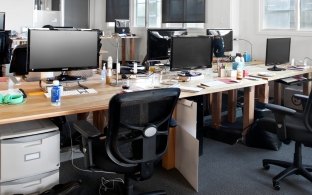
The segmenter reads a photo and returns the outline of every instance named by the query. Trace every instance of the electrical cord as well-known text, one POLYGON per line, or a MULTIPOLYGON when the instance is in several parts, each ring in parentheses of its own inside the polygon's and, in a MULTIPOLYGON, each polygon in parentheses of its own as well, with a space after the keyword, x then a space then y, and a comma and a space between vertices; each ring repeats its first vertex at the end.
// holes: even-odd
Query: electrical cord
POLYGON ((74 159, 74 153, 76 152, 74 152, 72 136, 72 130, 67 119, 67 116, 65 116, 66 121, 65 123, 67 127, 69 130, 70 141, 71 153, 71 163, 74 168, 78 170, 83 172, 96 173, 113 174, 118 174, 114 172, 105 171, 91 170, 81 168, 76 165, 75 166, 74 159))

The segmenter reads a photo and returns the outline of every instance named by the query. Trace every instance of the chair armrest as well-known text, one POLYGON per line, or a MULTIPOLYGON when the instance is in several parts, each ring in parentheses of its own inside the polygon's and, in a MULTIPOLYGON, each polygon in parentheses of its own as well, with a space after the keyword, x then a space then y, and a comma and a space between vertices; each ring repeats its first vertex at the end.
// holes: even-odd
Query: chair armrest
POLYGON ((264 106, 269 109, 273 112, 273 113, 287 115, 292 115, 296 113, 296 110, 282 106, 274 104, 271 104, 269 103, 264 106))
POLYGON ((289 142, 288 137, 286 129, 285 120, 285 116, 288 115, 292 115, 296 113, 296 110, 292 109, 282 106, 274 104, 269 104, 269 103, 265 105, 265 107, 271 110, 274 114, 277 125, 277 136, 284 142, 289 142))
POLYGON ((301 100, 302 101, 307 101, 309 97, 310 96, 299 94, 294 94, 293 96, 296 98, 301 100))
POLYGON ((309 96, 300 94, 294 94, 292 97, 292 101, 295 105, 294 101, 293 97, 294 98, 301 101, 299 102, 301 103, 296 104, 299 105, 301 104, 303 109, 305 109, 305 106, 308 100, 309 96))
POLYGON ((73 123, 73 125, 74 129, 78 131, 84 138, 95 138, 100 136, 101 134, 101 132, 95 127, 92 124, 85 120, 81 120, 73 123))

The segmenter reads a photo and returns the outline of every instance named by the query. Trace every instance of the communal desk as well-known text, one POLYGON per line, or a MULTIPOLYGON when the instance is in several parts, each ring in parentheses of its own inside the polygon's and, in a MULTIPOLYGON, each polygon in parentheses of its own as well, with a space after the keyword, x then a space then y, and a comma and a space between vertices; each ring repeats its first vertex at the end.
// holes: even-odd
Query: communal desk
MULTIPOLYGON (((91 94, 62 97, 62 105, 59 107, 50 106, 50 100, 42 94, 38 95, 30 95, 40 90, 38 82, 21 82, 21 85, 17 87, 23 89, 29 95, 25 103, 18 105, 4 105, 0 107, 0 124, 5 124, 52 117, 89 112, 94 112, 94 124, 101 129, 103 125, 103 119, 102 115, 103 111, 107 110, 109 101, 114 94, 122 92, 121 87, 114 87, 107 85, 101 83, 98 74, 94 78, 89 80, 83 84, 90 88, 97 90, 97 94, 91 94)), ((265 103, 268 99, 268 81, 303 74, 310 74, 311 69, 301 71, 291 70, 280 72, 273 72, 276 74, 270 78, 251 80, 243 79, 241 82, 211 87, 207 87, 196 93, 184 92, 181 93, 180 98, 194 97, 211 94, 213 98, 213 113, 215 118, 219 118, 221 111, 220 93, 227 91, 232 91, 240 88, 244 88, 244 109, 243 124, 244 128, 248 127, 254 121, 254 106, 255 88, 261 88, 260 100, 265 103)), ((163 162, 163 166, 169 169, 174 167, 174 150, 169 148, 169 152, 163 162)), ((251 75, 261 71, 266 71, 266 67, 262 65, 245 66, 251 75)), ((180 85, 189 86, 197 86, 201 81, 193 81, 180 83, 180 85)), ((5 90, 7 87, 7 83, 2 82, 0 85, 0 90, 5 90)), ((172 133, 174 136, 174 129, 172 133)))
MULTIPOLYGON (((257 75, 262 72, 268 72, 272 74, 271 76, 260 76, 264 79, 268 81, 275 81, 284 78, 296 76, 301 75, 309 79, 312 77, 312 68, 310 67, 304 69, 292 70, 287 69, 290 66, 285 65, 283 66, 278 66, 281 67, 286 68, 286 70, 284 71, 269 71, 266 69, 270 66, 266 66, 262 64, 263 65, 252 66, 254 65, 246 66, 246 68, 249 72, 250 75, 257 75)), ((281 83, 277 82, 274 82, 274 103, 279 104, 281 104, 281 83)), ((268 96, 269 87, 268 85, 264 85, 262 89, 259 89, 263 92, 267 94, 267 95, 262 95, 260 100, 263 102, 268 102, 268 96)), ((304 82, 303 85, 303 94, 308 95, 310 93, 312 86, 311 82, 304 82)))

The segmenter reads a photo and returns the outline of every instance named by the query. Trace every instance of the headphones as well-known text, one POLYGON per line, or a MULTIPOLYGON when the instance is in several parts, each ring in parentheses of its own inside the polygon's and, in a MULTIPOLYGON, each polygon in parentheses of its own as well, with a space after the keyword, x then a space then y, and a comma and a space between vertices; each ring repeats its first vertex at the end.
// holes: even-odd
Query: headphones
POLYGON ((24 99, 23 96, 23 95, 18 94, 12 95, 8 94, 4 96, 1 93, 0 95, 0 104, 18 104, 22 103, 24 99))

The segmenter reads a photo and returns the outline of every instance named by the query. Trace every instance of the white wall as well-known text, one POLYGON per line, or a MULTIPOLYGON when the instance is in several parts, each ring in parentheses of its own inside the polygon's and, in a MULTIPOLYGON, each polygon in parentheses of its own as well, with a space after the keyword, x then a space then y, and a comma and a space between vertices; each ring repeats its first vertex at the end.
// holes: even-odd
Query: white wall
POLYGON ((6 20, 5 25, 7 30, 14 30, 18 32, 21 32, 21 27, 32 27, 33 25, 33 16, 34 0, 0 0, 0 11, 2 11, 6 12, 6 20))
POLYGON ((312 33, 303 33, 297 34, 290 32, 271 32, 269 33, 259 32, 259 0, 240 0, 239 7, 240 7, 239 26, 240 37, 248 40, 253 43, 253 55, 254 59, 265 60, 266 43, 266 39, 270 37, 291 37, 291 49, 290 58, 294 58, 297 60, 303 59, 305 57, 312 57, 312 33))

